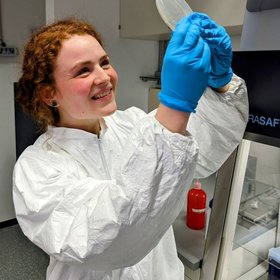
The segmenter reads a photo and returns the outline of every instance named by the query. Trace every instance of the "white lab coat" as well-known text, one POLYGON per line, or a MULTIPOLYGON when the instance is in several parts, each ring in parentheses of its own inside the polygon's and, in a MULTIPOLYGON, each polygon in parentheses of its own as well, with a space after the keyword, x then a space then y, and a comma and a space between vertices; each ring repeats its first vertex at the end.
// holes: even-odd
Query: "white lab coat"
MULTIPOLYGON (((77 129, 50 127, 46 133, 40 136, 36 142, 22 153, 14 168, 13 195, 17 219, 25 235, 33 242, 50 255, 50 264, 47 271, 47 279, 54 280, 183 280, 184 268, 177 256, 175 241, 171 225, 181 210, 189 187, 194 175, 198 154, 198 144, 192 135, 184 136, 170 132, 159 124, 152 115, 148 115, 139 109, 131 108, 125 111, 119 111, 103 120, 100 138, 93 134, 77 129)), ((223 150, 228 156, 239 143, 244 131, 248 114, 246 88, 241 79, 234 77, 231 86, 231 91, 222 98, 208 88, 203 98, 208 99, 199 105, 196 118, 191 118, 190 129, 197 137, 203 136, 203 143, 208 139, 211 143, 207 147, 218 151, 224 157, 223 150), (211 126, 224 135, 223 140, 213 132, 211 126), (239 127, 238 132, 230 130, 235 126, 239 127), (205 106, 211 105, 212 99, 215 104, 215 108, 205 106), (224 112, 234 117, 225 117, 224 112), (219 142, 214 141, 216 136, 219 142)), ((198 174, 206 173, 203 159, 205 155, 200 156, 202 163, 198 163, 198 174)), ((221 166, 220 158, 210 169, 221 166)))

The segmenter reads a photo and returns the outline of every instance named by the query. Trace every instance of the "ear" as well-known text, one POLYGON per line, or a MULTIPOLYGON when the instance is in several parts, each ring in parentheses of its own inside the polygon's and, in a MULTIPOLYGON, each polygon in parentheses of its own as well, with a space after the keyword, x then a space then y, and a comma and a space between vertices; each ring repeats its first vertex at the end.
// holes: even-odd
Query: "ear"
POLYGON ((40 96, 43 101, 49 106, 53 101, 55 95, 55 91, 53 87, 49 85, 42 85, 42 87, 40 89, 40 96))

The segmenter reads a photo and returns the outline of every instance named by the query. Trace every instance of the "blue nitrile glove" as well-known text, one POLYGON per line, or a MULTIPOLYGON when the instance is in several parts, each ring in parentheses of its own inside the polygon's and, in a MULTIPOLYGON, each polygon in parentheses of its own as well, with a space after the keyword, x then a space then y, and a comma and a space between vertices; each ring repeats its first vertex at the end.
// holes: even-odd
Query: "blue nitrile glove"
POLYGON ((210 57, 211 55, 209 47, 201 37, 201 22, 203 17, 197 13, 193 13, 189 16, 185 17, 179 21, 173 33, 164 57, 161 75, 161 90, 159 94, 159 99, 161 103, 170 108, 185 112, 194 112, 199 100, 207 86, 210 70, 210 57))
POLYGON ((205 19, 202 24, 203 28, 202 32, 202 36, 209 46, 211 51, 211 70, 208 83, 209 87, 218 88, 222 87, 225 85, 231 80, 233 73, 231 66, 232 58, 232 47, 231 40, 224 27, 217 25, 214 21, 205 19))

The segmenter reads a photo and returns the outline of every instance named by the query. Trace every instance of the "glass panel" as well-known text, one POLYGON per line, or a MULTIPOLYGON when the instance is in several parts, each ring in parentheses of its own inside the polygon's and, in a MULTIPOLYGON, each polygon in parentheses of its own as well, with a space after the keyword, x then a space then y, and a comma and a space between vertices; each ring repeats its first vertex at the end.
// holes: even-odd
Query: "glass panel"
POLYGON ((278 148, 258 143, 252 141, 247 165, 238 215, 238 219, 233 244, 233 249, 231 259, 231 265, 229 273, 229 280, 234 279, 269 279, 273 280, 280 279, 280 266, 280 234, 278 226, 279 219, 280 183, 280 149, 278 148), (279 248, 279 250, 270 248, 279 248), (273 254, 273 258, 269 258, 273 254))

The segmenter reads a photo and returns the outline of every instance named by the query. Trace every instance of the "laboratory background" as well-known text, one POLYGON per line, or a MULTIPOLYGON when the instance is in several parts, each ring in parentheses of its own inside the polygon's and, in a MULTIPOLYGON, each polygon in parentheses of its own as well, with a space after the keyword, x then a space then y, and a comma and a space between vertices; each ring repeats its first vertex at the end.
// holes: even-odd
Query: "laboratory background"
MULTIPOLYGON (((241 144, 215 174, 200 180, 203 189, 206 193, 206 202, 205 223, 202 229, 190 229, 186 225, 187 193, 185 206, 173 225, 179 256, 185 266, 185 279, 202 280, 227 280, 280 279, 280 225, 279 220, 280 182, 280 96, 280 2, 276 0, 210 0, 204 1, 191 0, 186 1, 193 11, 204 12, 227 29, 232 41, 233 51, 233 70, 247 81, 250 109, 248 126, 241 144)), ((0 52, 0 220, 0 279, 22 279, 35 280, 45 279, 45 273, 48 262, 48 256, 24 237, 16 222, 12 198, 12 173, 15 162, 22 149, 35 137, 31 121, 22 114, 15 104, 16 82, 19 76, 21 50, 26 39, 41 25, 66 16, 75 15, 91 22, 103 36, 104 45, 119 76, 117 100, 119 109, 125 109, 134 105, 148 112, 157 106, 157 94, 160 89, 159 75, 163 56, 171 31, 161 17, 157 9, 155 0, 0 0, 0 36, 6 46, 0 52)))

